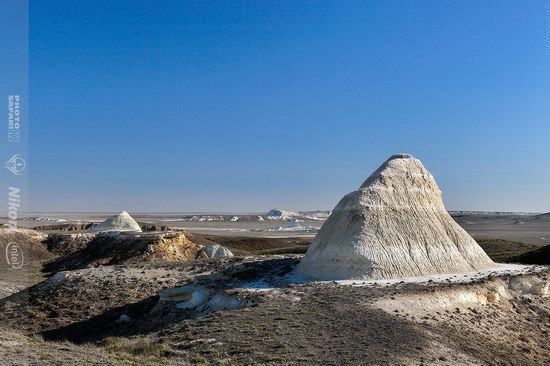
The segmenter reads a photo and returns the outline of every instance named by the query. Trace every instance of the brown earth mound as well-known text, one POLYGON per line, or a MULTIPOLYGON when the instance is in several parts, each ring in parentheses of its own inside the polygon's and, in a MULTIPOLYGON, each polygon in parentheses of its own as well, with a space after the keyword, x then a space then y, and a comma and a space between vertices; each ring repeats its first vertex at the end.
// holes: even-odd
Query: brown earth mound
MULTIPOLYGON (((20 229, 0 228, 0 251, 2 259, 0 262, 0 268, 4 268, 11 267, 11 263, 7 263, 5 253, 14 251, 14 252, 22 253, 22 260, 25 264, 40 262, 51 259, 52 255, 47 251, 45 246, 41 242, 46 239, 46 235, 37 232, 33 230, 25 229, 20 229)), ((16 257, 20 254, 15 253, 16 257)))
MULTIPOLYGON (((60 255, 65 255, 85 248, 94 238, 96 234, 82 233, 51 233, 44 242, 50 252, 60 255)), ((167 231, 165 227, 161 227, 153 225, 149 225, 144 231, 167 231), (153 230, 158 229, 160 230, 153 230)))
POLYGON ((146 232, 163 231, 171 231, 172 229, 171 227, 164 225, 158 225, 147 223, 138 222, 142 230, 142 231, 146 232))
POLYGON ((72 270, 101 265, 110 265, 126 263, 157 262, 168 262, 197 259, 204 256, 200 251, 201 247, 187 238, 186 234, 182 232, 168 232, 164 233, 135 233, 97 234, 85 247, 46 264, 44 268, 45 272, 54 272, 66 270, 72 270))
POLYGON ((88 244, 96 236, 93 234, 88 234, 84 233, 82 234, 52 234, 48 235, 47 239, 43 242, 46 246, 49 251, 55 254, 61 255, 65 255, 85 248, 88 244))
POLYGON ((547 245, 515 257, 510 260, 513 262, 525 264, 529 264, 550 265, 550 245, 547 245))
POLYGON ((532 244, 528 244, 519 242, 499 239, 478 239, 477 242, 492 260, 496 262, 511 262, 513 258, 517 256, 538 248, 538 246, 532 244))

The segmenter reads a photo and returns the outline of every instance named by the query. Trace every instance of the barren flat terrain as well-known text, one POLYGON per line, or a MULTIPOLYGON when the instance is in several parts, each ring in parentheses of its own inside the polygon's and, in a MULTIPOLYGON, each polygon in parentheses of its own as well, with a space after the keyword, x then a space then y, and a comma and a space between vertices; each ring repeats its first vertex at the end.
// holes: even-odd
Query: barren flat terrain
MULTIPOLYGON (((165 262, 138 251, 126 250, 120 235, 111 243, 104 237, 90 245, 91 236, 70 223, 99 222, 104 216, 87 214, 78 216, 60 215, 47 221, 27 219, 24 226, 46 226, 44 231, 22 230, 19 235, 29 235, 28 248, 34 255, 31 262, 20 270, 1 268, 0 277, 0 364, 5 365, 240 365, 244 364, 289 365, 323 364, 330 365, 540 365, 550 363, 547 341, 550 330, 549 266, 503 266, 473 274, 454 274, 394 280, 305 282, 293 273, 313 238, 313 234, 294 230, 274 232, 255 229, 292 225, 294 221, 175 221, 183 227, 197 225, 207 228, 193 233, 181 231, 193 245, 219 244, 231 250, 237 256, 217 259, 174 260, 171 253, 163 252, 165 262)), ((536 222, 520 226, 524 234, 519 242, 500 239, 496 236, 477 240, 487 254, 497 262, 513 262, 515 257, 538 248, 543 242, 529 243, 528 238, 537 236, 524 227, 545 231, 545 222, 536 222)), ((456 219, 464 226, 490 227, 496 223, 512 225, 510 218, 488 219, 475 215, 456 219)), ((137 216, 143 228, 162 230, 171 216, 137 216)), ((154 245, 172 245, 171 235, 154 245)), ((322 225, 322 220, 311 220, 311 224, 322 225)))
MULTIPOLYGON (((196 233, 229 236, 252 236, 293 237, 300 236, 313 238, 316 233, 315 229, 321 228, 324 219, 313 220, 306 218, 299 218, 298 223, 304 230, 292 229, 293 221, 281 220, 269 220, 259 221, 258 217, 266 213, 174 213, 140 214, 133 214, 137 221, 159 225, 164 225, 196 233), (230 220, 237 216, 237 221, 230 220)), ((451 213, 453 218, 472 236, 476 239, 500 239, 542 246, 550 244, 550 214, 479 213, 451 213)), ((83 223, 100 222, 113 214, 77 213, 56 214, 48 213, 34 213, 21 219, 19 225, 23 227, 32 227, 68 223, 83 223)), ((7 223, 7 217, 0 217, 0 223, 7 223)))
POLYGON ((453 218, 472 236, 476 239, 500 239, 523 242, 542 246, 550 244, 550 214, 523 215, 473 214, 468 214, 464 215, 453 215, 453 218))

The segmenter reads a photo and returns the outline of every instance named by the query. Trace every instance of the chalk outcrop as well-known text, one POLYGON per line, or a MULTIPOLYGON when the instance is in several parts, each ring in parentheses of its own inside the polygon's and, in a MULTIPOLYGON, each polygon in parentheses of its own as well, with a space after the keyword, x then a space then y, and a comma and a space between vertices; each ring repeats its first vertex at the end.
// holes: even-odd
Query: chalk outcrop
POLYGON ((97 234, 82 248, 64 255, 46 264, 43 270, 51 272, 67 271, 102 265, 109 265, 132 264, 152 262, 162 263, 167 262, 189 261, 202 258, 208 258, 206 254, 202 252, 202 246, 187 237, 186 232, 123 232, 117 233, 107 232, 97 234))
POLYGON ((351 279, 384 279, 419 276, 443 273, 468 272, 490 267, 494 264, 473 238, 458 225, 445 210, 441 193, 433 177, 419 160, 407 154, 399 154, 391 157, 385 162, 355 191, 345 196, 338 204, 319 232, 297 268, 297 275, 304 277, 324 280, 351 279))
POLYGON ((211 244, 213 245, 208 245, 203 248, 202 249, 208 258, 210 258, 232 257, 233 253, 227 248, 223 246, 216 244, 211 244))
POLYGON ((88 229, 88 232, 94 233, 105 232, 141 232, 142 230, 140 226, 126 211, 123 211, 118 214, 114 216, 107 219, 98 225, 88 229))

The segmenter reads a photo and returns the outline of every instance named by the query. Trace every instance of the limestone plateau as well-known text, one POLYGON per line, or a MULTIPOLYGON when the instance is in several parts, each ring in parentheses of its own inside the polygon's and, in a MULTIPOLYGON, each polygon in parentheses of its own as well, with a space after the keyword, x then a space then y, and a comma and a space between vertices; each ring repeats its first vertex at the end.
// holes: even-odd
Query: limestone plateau
POLYGON ((390 157, 355 191, 343 197, 324 224, 297 268, 297 274, 304 277, 325 280, 352 279, 385 279, 420 276, 445 273, 471 272, 495 265, 473 238, 453 220, 444 207, 442 195, 433 177, 419 160, 408 154, 398 154, 390 157))

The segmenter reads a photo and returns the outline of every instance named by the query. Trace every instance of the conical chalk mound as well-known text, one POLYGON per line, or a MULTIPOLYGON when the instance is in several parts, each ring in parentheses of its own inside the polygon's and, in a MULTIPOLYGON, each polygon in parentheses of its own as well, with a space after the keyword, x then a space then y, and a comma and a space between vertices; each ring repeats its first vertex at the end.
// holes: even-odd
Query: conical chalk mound
POLYGON ((366 180, 358 190, 347 195, 340 201, 319 232, 297 268, 297 276, 322 280, 357 279, 386 279, 474 271, 495 265, 473 238, 469 235, 450 217, 444 206, 441 193, 433 177, 419 160, 407 154, 398 154, 391 157, 366 180))
POLYGON ((89 229, 88 232, 96 233, 103 232, 120 232, 124 231, 141 232, 142 230, 138 223, 125 211, 122 212, 114 216, 107 219, 98 225, 89 229))

